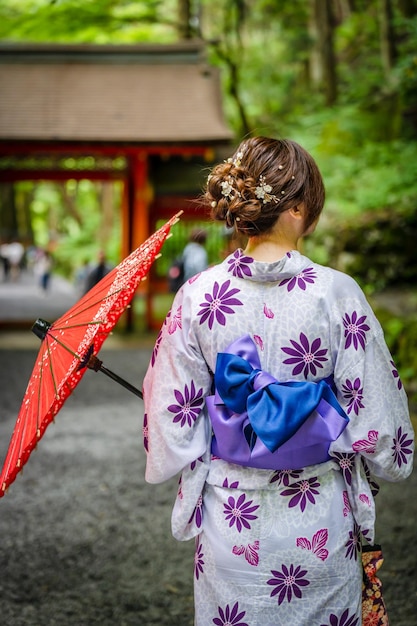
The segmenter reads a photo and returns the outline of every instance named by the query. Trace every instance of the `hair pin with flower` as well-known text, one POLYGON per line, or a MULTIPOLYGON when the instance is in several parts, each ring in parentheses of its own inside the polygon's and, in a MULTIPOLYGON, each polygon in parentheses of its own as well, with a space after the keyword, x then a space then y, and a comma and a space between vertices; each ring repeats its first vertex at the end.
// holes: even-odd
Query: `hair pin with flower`
POLYGON ((221 182, 222 191, 221 192, 224 197, 229 198, 232 196, 234 190, 233 189, 233 182, 231 178, 228 179, 221 182))
POLYGON ((265 177, 262 174, 259 179, 259 185, 255 189, 255 194, 257 198, 263 201, 263 204, 266 204, 272 201, 278 203, 280 199, 272 193, 271 195, 272 186, 266 183, 265 177))
POLYGON ((241 196, 240 192, 235 189, 233 185, 234 180, 230 177, 227 178, 227 179, 221 182, 222 191, 221 192, 223 196, 229 199, 230 199, 234 196, 236 196, 241 197, 241 196))
POLYGON ((227 163, 233 163, 236 167, 240 167, 244 153, 244 151, 243 150, 239 150, 234 157, 230 157, 227 159, 227 163))

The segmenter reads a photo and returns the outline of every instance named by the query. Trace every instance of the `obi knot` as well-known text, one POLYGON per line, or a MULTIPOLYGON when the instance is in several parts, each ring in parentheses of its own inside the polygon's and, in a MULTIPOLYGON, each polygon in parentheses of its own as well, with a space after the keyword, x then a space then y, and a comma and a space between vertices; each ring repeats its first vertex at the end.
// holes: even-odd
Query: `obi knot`
MULTIPOLYGON (((262 453, 276 455, 284 445, 292 439, 309 420, 314 424, 314 430, 303 428, 302 439, 305 446, 310 448, 319 443, 321 460, 317 461, 314 455, 309 458, 299 459, 303 466, 328 460, 328 448, 331 442, 337 438, 346 426, 349 420, 332 390, 324 379, 318 382, 306 381, 294 381, 280 382, 270 374, 262 370, 256 346, 250 336, 246 335, 234 342, 223 352, 218 354, 214 377, 215 395, 206 399, 214 431, 214 452, 218 451, 222 459, 221 449, 225 449, 228 461, 244 464, 239 459, 245 446, 249 448, 249 457, 261 443, 262 453), (241 442, 235 440, 240 433, 241 442)), ((244 456, 247 460, 247 449, 244 456)), ((274 463, 271 459, 266 463, 274 463)), ((289 465, 284 467, 295 468, 289 465)))

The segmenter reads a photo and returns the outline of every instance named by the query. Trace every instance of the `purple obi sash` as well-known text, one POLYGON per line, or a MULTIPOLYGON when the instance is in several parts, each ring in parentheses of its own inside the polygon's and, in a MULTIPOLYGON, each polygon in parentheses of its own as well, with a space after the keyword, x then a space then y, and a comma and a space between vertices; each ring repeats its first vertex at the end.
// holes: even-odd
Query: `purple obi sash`
POLYGON ((337 439, 346 426, 349 420, 328 383, 324 379, 318 382, 304 381, 279 382, 269 374, 260 370, 260 362, 255 343, 248 334, 230 344, 224 353, 218 353, 214 378, 215 394, 206 398, 213 431, 212 444, 212 454, 232 463, 260 469, 298 469, 329 460, 328 450, 331 442, 337 439))

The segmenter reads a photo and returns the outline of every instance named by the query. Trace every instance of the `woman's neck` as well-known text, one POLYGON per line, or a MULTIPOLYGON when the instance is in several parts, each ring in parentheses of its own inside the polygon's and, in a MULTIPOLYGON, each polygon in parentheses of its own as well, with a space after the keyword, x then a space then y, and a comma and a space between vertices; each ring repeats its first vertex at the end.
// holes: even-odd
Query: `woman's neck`
POLYGON ((266 236, 258 236, 250 238, 244 251, 247 255, 259 261, 266 262, 272 262, 280 259, 286 255, 286 253, 297 249, 298 239, 283 238, 279 238, 275 236, 266 236))

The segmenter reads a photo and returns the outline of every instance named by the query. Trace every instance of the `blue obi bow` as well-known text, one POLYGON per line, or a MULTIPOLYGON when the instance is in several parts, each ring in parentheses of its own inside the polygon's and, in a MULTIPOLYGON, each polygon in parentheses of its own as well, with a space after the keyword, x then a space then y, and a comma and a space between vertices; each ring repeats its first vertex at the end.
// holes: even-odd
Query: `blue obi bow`
POLYGON ((341 434, 349 420, 328 383, 324 379, 318 382, 300 381, 279 382, 269 374, 261 370, 256 346, 251 337, 247 335, 232 343, 225 352, 218 354, 215 375, 215 395, 206 399, 213 430, 212 453, 231 462, 266 469, 296 469, 328 460, 328 446, 341 434))

